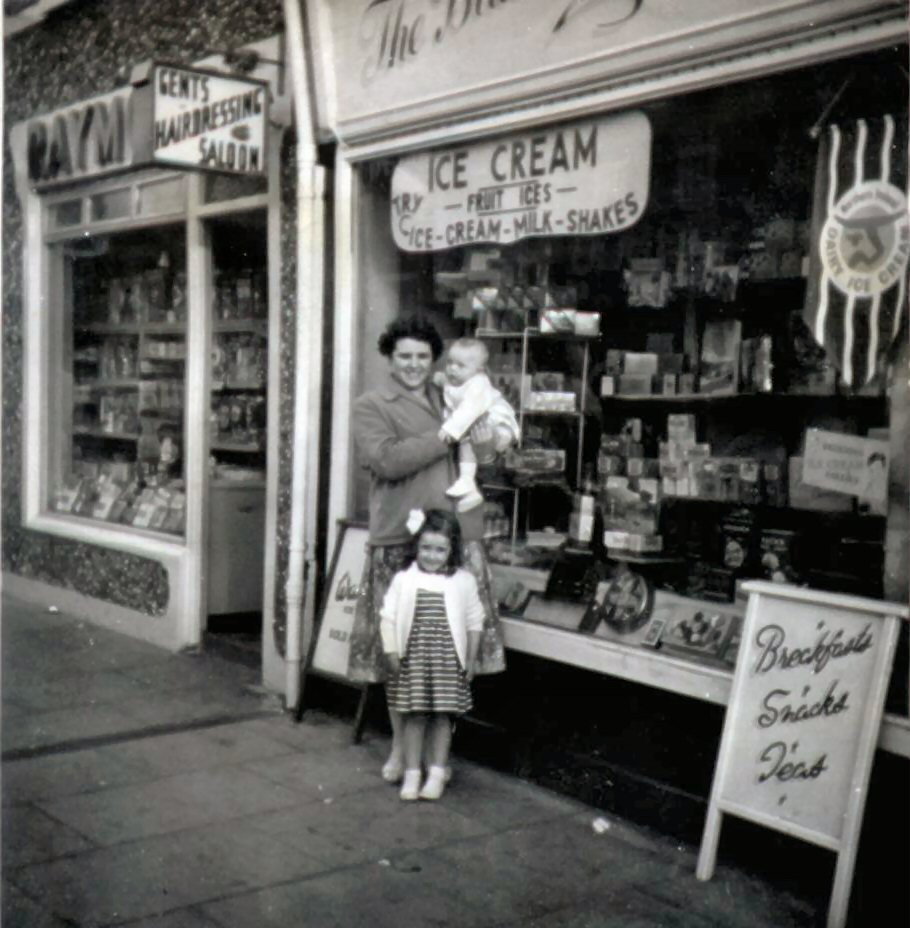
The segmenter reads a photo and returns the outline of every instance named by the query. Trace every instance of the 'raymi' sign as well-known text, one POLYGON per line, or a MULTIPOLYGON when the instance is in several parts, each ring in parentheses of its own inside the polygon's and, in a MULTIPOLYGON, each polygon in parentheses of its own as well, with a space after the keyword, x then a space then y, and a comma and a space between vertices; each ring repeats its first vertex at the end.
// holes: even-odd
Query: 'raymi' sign
POLYGON ((29 120, 25 127, 16 126, 13 133, 13 150, 18 159, 23 132, 25 137, 27 179, 30 185, 40 189, 54 184, 95 177, 131 166, 134 162, 131 126, 131 87, 63 108, 29 120))
POLYGON ((532 236, 573 235, 600 235, 628 229, 641 218, 649 198, 651 126, 643 112, 632 112, 617 116, 590 120, 499 138, 483 143, 420 153, 402 158, 392 176, 391 219, 393 238, 400 249, 411 252, 426 252, 475 243, 507 244, 532 236))
POLYGON ((266 170, 266 145, 268 118, 269 90, 267 83, 216 72, 155 63, 144 93, 151 96, 151 161, 176 167, 203 169, 246 175, 264 175, 266 170))

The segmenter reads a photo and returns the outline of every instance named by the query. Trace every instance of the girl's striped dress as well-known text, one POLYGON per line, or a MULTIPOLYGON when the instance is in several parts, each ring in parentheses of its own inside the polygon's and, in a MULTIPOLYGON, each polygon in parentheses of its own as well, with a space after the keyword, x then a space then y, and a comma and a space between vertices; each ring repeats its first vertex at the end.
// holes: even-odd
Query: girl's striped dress
POLYGON ((406 650, 398 677, 387 684, 387 697, 390 708, 399 712, 416 712, 462 714, 470 710, 472 703, 470 688, 464 670, 458 657, 445 612, 444 595, 441 591, 432 591, 418 588, 414 616, 406 650))

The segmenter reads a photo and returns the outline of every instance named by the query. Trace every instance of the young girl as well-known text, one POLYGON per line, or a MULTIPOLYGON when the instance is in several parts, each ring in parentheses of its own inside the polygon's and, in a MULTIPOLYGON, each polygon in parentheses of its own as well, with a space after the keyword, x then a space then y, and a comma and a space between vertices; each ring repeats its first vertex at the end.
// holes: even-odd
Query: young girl
POLYGON ((390 709, 402 713, 405 771, 400 795, 403 800, 439 799, 444 791, 451 738, 451 717, 466 713, 472 706, 470 687, 483 621, 483 609, 473 575, 461 568, 461 543, 459 523, 451 513, 431 509, 425 514, 415 511, 410 514, 420 523, 415 528, 416 561, 394 575, 382 606, 380 627, 383 647, 391 674, 386 690, 390 709), (421 769, 426 733, 428 777, 421 789, 421 769))

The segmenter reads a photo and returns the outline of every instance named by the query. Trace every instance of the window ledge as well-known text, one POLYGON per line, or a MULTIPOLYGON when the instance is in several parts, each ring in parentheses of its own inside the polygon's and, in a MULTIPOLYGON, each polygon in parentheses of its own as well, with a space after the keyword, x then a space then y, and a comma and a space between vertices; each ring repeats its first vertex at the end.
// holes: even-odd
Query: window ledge
POLYGON ((163 539, 160 534, 127 527, 115 527, 92 522, 81 518, 54 513, 44 513, 23 520, 23 527, 30 530, 51 534, 128 553, 154 558, 178 559, 186 553, 186 545, 183 539, 163 539))

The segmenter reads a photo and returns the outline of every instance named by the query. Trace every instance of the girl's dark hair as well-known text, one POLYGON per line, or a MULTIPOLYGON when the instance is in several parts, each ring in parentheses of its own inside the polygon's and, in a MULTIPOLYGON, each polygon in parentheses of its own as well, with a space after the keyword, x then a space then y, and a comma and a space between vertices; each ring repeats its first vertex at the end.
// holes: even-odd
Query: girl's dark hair
POLYGON ((393 320, 386 328, 378 340, 378 347, 381 354, 386 357, 391 357, 399 340, 408 338, 429 344, 434 362, 441 356, 443 349, 442 339, 435 327, 426 318, 419 316, 407 316, 393 320))
POLYGON ((451 546, 446 572, 451 575, 458 568, 462 566, 461 528, 454 514, 443 510, 432 509, 425 512, 425 521, 413 538, 414 556, 416 560, 417 546, 420 538, 426 531, 441 534, 449 539, 451 546))

